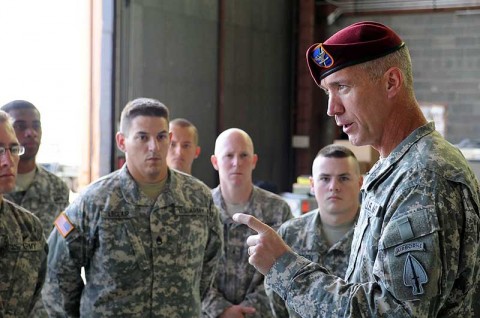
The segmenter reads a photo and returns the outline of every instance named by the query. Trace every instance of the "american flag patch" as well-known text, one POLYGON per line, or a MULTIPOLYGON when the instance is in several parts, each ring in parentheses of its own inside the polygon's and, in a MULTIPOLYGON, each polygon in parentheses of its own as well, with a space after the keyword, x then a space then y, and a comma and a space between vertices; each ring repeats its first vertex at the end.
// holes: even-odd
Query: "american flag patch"
POLYGON ((56 228, 63 237, 66 238, 70 232, 74 229, 74 227, 70 220, 69 220, 67 215, 63 212, 57 217, 57 218, 54 223, 56 228))

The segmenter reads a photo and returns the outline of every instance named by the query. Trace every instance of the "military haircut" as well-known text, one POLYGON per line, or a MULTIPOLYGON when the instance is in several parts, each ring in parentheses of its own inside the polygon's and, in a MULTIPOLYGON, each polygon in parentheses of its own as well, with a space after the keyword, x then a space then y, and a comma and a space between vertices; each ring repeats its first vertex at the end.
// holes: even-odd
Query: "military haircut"
POLYGON ((170 123, 171 126, 178 126, 184 128, 192 128, 194 133, 194 141, 197 146, 199 142, 199 138, 198 131, 195 125, 188 120, 184 118, 177 118, 173 120, 170 123))
POLYGON ((11 131, 15 136, 15 131, 12 123, 13 121, 13 120, 10 115, 6 112, 2 110, 0 110, 0 125, 3 125, 7 131, 11 131))
POLYGON ((315 158, 316 159, 320 157, 333 158, 345 158, 352 157, 354 160, 357 169, 359 173, 360 171, 360 166, 358 160, 352 150, 347 147, 337 144, 330 144, 320 149, 315 158))
POLYGON ((137 98, 127 103, 121 114, 120 125, 120 132, 127 136, 132 120, 138 116, 160 117, 166 119, 168 124, 169 118, 169 111, 167 107, 159 101, 155 99, 149 98, 137 98))
POLYGON ((9 122, 10 121, 10 117, 7 112, 6 112, 2 110, 0 110, 0 123, 2 124, 6 122, 9 122))
POLYGON ((2 110, 8 113, 13 110, 28 109, 32 109, 40 113, 36 107, 31 103, 27 101, 23 100, 14 100, 10 102, 1 107, 1 111, 2 110))
POLYGON ((404 76, 405 81, 404 82, 407 89, 413 91, 413 75, 412 64, 410 54, 406 45, 400 49, 392 53, 377 59, 360 64, 356 65, 359 69, 363 70, 368 77, 373 80, 380 78, 389 68, 394 67, 398 67, 402 72, 404 76))

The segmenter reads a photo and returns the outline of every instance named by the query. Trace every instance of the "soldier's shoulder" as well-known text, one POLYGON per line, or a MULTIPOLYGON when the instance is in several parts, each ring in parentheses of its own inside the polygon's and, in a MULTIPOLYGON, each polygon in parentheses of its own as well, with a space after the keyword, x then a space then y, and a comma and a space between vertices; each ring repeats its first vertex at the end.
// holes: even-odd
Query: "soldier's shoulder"
POLYGON ((42 224, 39 218, 31 212, 30 211, 11 201, 3 197, 3 201, 5 205, 11 212, 15 214, 15 218, 24 223, 30 224, 35 228, 42 229, 43 232, 42 224))
POLYGON ((258 197, 262 198, 262 200, 267 200, 271 202, 273 204, 284 205, 288 206, 288 204, 286 200, 279 195, 277 194, 261 188, 257 186, 254 186, 254 191, 258 192, 258 197))
POLYGON ((202 194, 210 196, 211 190, 204 182, 197 178, 193 176, 171 169, 171 174, 172 184, 176 189, 182 191, 182 190, 193 191, 191 190, 197 191, 202 194))

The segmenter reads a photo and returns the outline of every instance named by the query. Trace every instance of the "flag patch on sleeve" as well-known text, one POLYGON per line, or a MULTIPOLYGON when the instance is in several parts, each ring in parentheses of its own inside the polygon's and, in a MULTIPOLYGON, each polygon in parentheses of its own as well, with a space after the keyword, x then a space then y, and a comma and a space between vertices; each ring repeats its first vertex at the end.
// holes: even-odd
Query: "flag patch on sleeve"
POLYGON ((57 218, 54 223, 56 228, 63 237, 66 238, 71 231, 75 228, 71 222, 68 218, 68 217, 63 211, 57 218))

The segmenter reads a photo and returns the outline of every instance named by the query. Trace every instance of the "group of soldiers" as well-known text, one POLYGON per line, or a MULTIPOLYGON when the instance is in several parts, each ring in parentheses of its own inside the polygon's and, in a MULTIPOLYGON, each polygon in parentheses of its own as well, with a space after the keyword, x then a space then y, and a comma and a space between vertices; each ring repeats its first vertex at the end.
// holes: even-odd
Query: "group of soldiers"
POLYGON ((255 186, 251 179, 258 160, 251 137, 241 129, 229 128, 217 137, 211 163, 219 175, 220 184, 212 190, 192 175, 192 162, 200 153, 197 128, 185 118, 170 121, 168 108, 156 99, 138 97, 127 104, 121 114, 119 130, 115 137, 117 146, 125 155, 125 166, 89 184, 72 203, 68 203, 68 188, 60 179, 39 166, 35 159, 41 139, 40 113, 30 102, 15 101, 5 105, 0 113, 0 250, 2 254, 0 277, 0 317, 11 317, 294 317, 474 317, 480 314, 476 299, 480 276, 480 203, 478 182, 459 150, 447 142, 424 117, 415 99, 410 57, 406 45, 393 30, 377 22, 363 21, 346 27, 322 43, 312 45, 307 52, 307 63, 315 83, 328 94, 327 114, 333 116, 354 145, 371 145, 380 152, 380 159, 365 177, 361 175, 358 161, 350 150, 338 145, 328 145, 319 151, 313 163, 310 184, 319 208, 294 219, 287 203, 278 195, 255 186))

